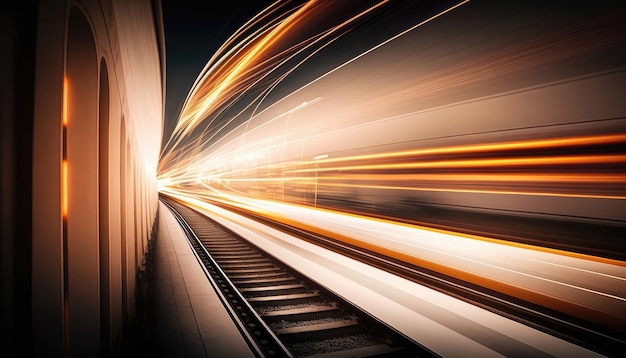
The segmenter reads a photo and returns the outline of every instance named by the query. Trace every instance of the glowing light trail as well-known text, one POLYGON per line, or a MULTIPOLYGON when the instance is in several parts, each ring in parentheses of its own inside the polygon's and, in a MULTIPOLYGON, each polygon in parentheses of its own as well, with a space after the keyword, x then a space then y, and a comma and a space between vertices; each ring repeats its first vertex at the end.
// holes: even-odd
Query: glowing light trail
POLYGON ((624 336, 626 246, 622 238, 626 222, 626 108, 623 101, 626 78, 626 38, 617 34, 626 21, 625 9, 589 3, 584 16, 572 9, 512 1, 505 6, 470 1, 428 2, 374 1, 350 2, 330 1, 276 2, 233 34, 209 61, 187 97, 174 132, 163 149, 159 169, 159 189, 200 206, 199 201, 212 201, 331 238, 536 305, 606 328, 612 337, 624 336))
MULTIPOLYGON (((319 34, 314 34, 280 55, 286 59, 274 65, 272 59, 275 55, 270 51, 278 51, 280 42, 292 32, 296 32, 295 28, 302 22, 303 27, 309 26, 308 22, 313 21, 319 16, 318 12, 327 10, 329 4, 322 4, 316 1, 310 1, 295 10, 288 16, 276 19, 253 36, 244 39, 241 43, 237 44, 234 40, 248 31, 245 26, 257 24, 259 20, 249 22, 226 42, 234 46, 233 52, 227 51, 222 58, 216 61, 214 67, 207 66, 195 84, 184 105, 173 133, 166 146, 170 146, 172 152, 188 134, 202 122, 208 127, 215 121, 215 113, 220 111, 220 107, 236 99, 258 82, 254 78, 262 78, 311 46, 369 13, 389 1, 385 0, 374 4, 365 10, 338 24, 333 26, 319 34)), ((277 2, 256 17, 264 18, 274 11, 274 6, 277 2)), ((278 82, 295 69, 291 68, 283 75, 279 77, 278 82)), ((332 40, 322 45, 315 52, 328 45, 332 40)), ((218 50, 219 54, 227 48, 222 47, 218 50)), ((161 155, 167 157, 167 152, 161 155)))
POLYGON ((63 86, 62 111, 62 136, 63 156, 61 172, 61 210, 63 218, 67 218, 68 212, 68 172, 67 149, 67 137, 68 115, 68 97, 69 85, 67 77, 64 77, 63 86))
POLYGON ((584 136, 565 138, 555 138, 536 140, 526 140, 522 141, 481 144, 420 149, 387 153, 377 153, 369 155, 359 156, 353 156, 338 158, 330 158, 324 162, 330 162, 352 160, 365 160, 406 156, 410 156, 446 154, 459 154, 481 152, 493 152, 515 150, 530 150, 537 149, 564 148, 576 146, 616 144, 626 144, 626 134, 606 134, 608 135, 590 136, 584 136))

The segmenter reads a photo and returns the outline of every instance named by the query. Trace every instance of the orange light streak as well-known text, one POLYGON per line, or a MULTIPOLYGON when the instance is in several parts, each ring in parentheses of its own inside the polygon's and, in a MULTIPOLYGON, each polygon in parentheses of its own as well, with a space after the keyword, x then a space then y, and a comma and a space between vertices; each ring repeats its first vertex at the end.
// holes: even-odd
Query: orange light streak
MULTIPOLYGON (((609 135, 584 136, 565 138, 530 140, 481 144, 467 145, 444 147, 422 149, 364 155, 325 159, 319 162, 327 163, 351 160, 367 160, 406 156, 415 156, 445 154, 453 154, 460 153, 464 154, 493 151, 523 150, 544 149, 577 146, 608 144, 614 144, 622 142, 626 142, 626 134, 607 134, 609 135)), ((315 163, 311 161, 306 164, 315 163)))
POLYGON ((536 191, 504 190, 491 190, 471 189, 449 188, 424 187, 418 186, 401 186, 379 185, 360 185, 352 184, 330 183, 325 183, 322 181, 318 181, 318 186, 330 187, 380 189, 390 190, 423 191, 441 192, 464 193, 499 194, 516 195, 546 196, 553 197, 570 197, 585 198, 608 199, 626 199, 626 196, 614 195, 600 195, 577 193, 561 193, 536 191))
MULTIPOLYGON (((455 231, 448 229, 436 228, 413 223, 398 221, 394 218, 374 217, 355 212, 339 211, 327 208, 319 207, 315 207, 294 203, 281 203, 280 205, 289 207, 300 208, 335 215, 364 219, 369 221, 395 225, 465 238, 525 249, 593 261, 617 266, 626 267, 626 262, 609 258, 553 248, 528 244, 486 236, 455 231)), ((218 196, 207 195, 206 191, 201 192, 193 191, 186 192, 175 189, 170 189, 166 192, 193 206, 194 204, 188 200, 192 198, 202 200, 203 197, 209 198, 213 201, 222 203, 259 214, 296 227, 305 228, 302 222, 294 220, 288 215, 282 215, 278 212, 262 206, 265 201, 255 199, 254 201, 257 205, 246 204, 248 201, 245 196, 223 193, 211 188, 213 193, 218 196)), ((324 229, 316 227, 313 231, 324 229)), ((336 232, 328 236, 335 237, 336 232)))
MULTIPOLYGON (((523 174, 463 174, 448 173, 444 174, 355 174, 348 176, 324 176, 319 179, 340 181, 344 180, 365 181, 446 181, 471 182, 478 181, 501 182, 551 182, 574 183, 626 183, 626 174, 590 174, 586 173, 564 174, 541 173, 523 174)), ((260 182, 269 178, 257 178, 260 182)), ((310 176, 304 179, 310 180, 310 176)))
MULTIPOLYGON (((282 7, 277 1, 243 26, 222 45, 211 59, 195 82, 187 97, 175 128, 166 145, 169 149, 162 153, 162 163, 174 161, 183 153, 187 156, 195 156, 183 150, 178 153, 174 153, 181 144, 184 137, 203 122, 207 129, 201 135, 197 144, 205 145, 228 124, 235 119, 234 117, 221 124, 219 129, 209 129, 213 122, 221 113, 226 105, 235 101, 259 81, 277 68, 315 44, 323 43, 313 53, 317 52, 335 40, 331 35, 348 28, 349 24, 389 2, 389 0, 383 0, 341 22, 314 34, 285 50, 279 50, 282 40, 289 41, 292 33, 298 34, 299 26, 305 31, 308 24, 317 20, 322 13, 328 10, 329 4, 316 1, 309 1, 274 19, 268 24, 257 30, 252 27, 282 7), (206 138, 205 133, 214 131, 206 138), (236 38, 242 41, 235 42, 236 38)), ((313 55, 309 53, 305 59, 276 79, 265 89, 265 93, 254 99, 262 101, 274 86, 313 55)))
POLYGON ((62 163, 62 216, 63 218, 67 218, 68 212, 68 163, 67 159, 64 159, 62 163))
POLYGON ((66 157, 67 136, 68 116, 68 100, 69 82, 67 76, 64 76, 63 87, 62 110, 62 131, 63 139, 62 137, 63 154, 61 178, 62 185, 61 196, 61 209, 63 218, 67 218, 68 212, 68 161, 66 157))
POLYGON ((492 159, 476 160, 461 160, 439 161, 412 163, 386 164, 376 165, 360 165, 310 169, 294 170, 294 172, 315 172, 334 171, 339 170, 343 171, 362 170, 380 170, 403 169, 432 168, 464 168, 487 167, 526 166, 530 166, 582 164, 605 164, 626 162, 626 155, 583 155, 579 156, 563 156, 541 157, 492 159))
MULTIPOLYGON (((242 80, 241 76, 246 74, 250 67, 259 61, 261 54, 267 51, 287 33, 292 28, 293 28, 311 6, 313 6, 314 2, 309 2, 280 23, 266 35, 264 36, 255 44, 230 68, 226 68, 224 77, 219 77, 212 81, 212 85, 206 94, 200 94, 200 98, 194 98, 189 105, 185 107, 176 125, 174 132, 179 132, 183 134, 195 128, 210 111, 213 110, 227 98, 224 93, 236 86, 238 80, 242 80)), ((207 90, 204 86, 201 90, 207 90)))
POLYGON ((67 103, 68 99, 68 89, 69 85, 67 77, 65 75, 63 84, 62 115, 62 123, 64 127, 67 127, 68 123, 68 107, 67 103))
MULTIPOLYGON (((289 211, 280 212, 270 207, 253 206, 245 204, 242 200, 236 200, 235 196, 228 196, 226 201, 243 210, 302 229, 335 239, 342 242, 359 247, 405 262, 469 282, 537 304, 578 317, 615 329, 622 329, 623 318, 593 307, 581 305, 568 300, 564 297, 526 288, 507 282, 488 277, 476 272, 468 271, 447 265, 428 258, 418 257, 412 254, 389 247, 381 243, 373 242, 329 228, 324 228, 307 223, 284 214, 289 211), (232 203, 228 198, 235 199, 232 203)), ((500 243, 510 246, 557 254, 624 266, 624 262, 565 251, 505 241, 477 235, 459 233, 451 231, 424 227, 417 225, 405 223, 397 223, 383 219, 371 218, 356 214, 341 213, 340 215, 364 218, 368 220, 380 222, 388 222, 407 227, 411 227, 434 232, 445 233, 456 236, 489 242, 500 243)), ((623 301, 624 297, 604 294, 604 296, 623 301)), ((307 208, 309 210, 316 210, 331 213, 337 213, 332 210, 307 208)), ((600 291, 592 290, 596 295, 600 291)), ((564 284, 553 280, 553 283, 564 284)), ((262 204, 257 199, 256 204, 262 204)), ((191 202, 192 207, 197 206, 191 202)), ((296 208, 300 205, 292 205, 296 208)))

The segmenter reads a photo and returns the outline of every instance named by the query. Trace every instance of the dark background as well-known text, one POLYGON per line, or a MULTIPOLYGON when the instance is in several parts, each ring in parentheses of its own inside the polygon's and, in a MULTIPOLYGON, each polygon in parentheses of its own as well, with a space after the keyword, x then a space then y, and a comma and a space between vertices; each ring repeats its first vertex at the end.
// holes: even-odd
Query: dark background
POLYGON ((227 38, 248 20, 274 2, 265 0, 255 1, 200 1, 162 0, 166 48, 166 95, 165 118, 163 141, 165 143, 173 129, 183 103, 190 89, 197 77, 212 55, 227 38))

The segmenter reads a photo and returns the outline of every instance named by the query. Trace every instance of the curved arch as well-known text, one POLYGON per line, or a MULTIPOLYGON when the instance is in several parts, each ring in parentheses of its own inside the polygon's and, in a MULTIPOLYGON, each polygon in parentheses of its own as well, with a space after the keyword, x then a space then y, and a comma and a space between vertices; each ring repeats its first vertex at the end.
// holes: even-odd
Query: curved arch
POLYGON ((108 70, 105 59, 103 57, 100 62, 99 89, 99 177, 99 247, 100 277, 100 330, 101 350, 104 355, 108 355, 110 351, 110 254, 109 205, 109 100, 109 79, 108 70))
POLYGON ((91 27, 84 13, 78 7, 72 7, 69 15, 66 54, 67 110, 64 141, 64 160, 67 168, 66 181, 67 209, 64 228, 64 276, 65 338, 67 353, 71 356, 97 356, 99 352, 100 340, 99 334, 100 308, 98 303, 100 298, 99 249, 98 164, 99 160, 98 149, 98 61, 95 41, 91 27))

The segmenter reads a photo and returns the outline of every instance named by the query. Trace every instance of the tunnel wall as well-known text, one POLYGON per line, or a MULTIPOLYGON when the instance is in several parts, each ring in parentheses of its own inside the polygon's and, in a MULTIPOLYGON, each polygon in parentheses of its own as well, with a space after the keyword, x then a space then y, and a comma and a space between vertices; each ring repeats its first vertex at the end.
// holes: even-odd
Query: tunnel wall
POLYGON ((8 50, 7 60, 1 63, 2 83, 2 187, 2 318, 3 332, 12 332, 2 339, 2 353, 26 350, 26 355, 67 356, 113 356, 123 350, 141 318, 138 313, 143 293, 140 282, 145 279, 146 260, 157 211, 158 201, 155 177, 163 125, 164 75, 164 43, 159 1, 57 0, 21 4, 10 0, 2 20, 2 46, 8 50))

